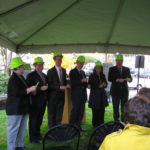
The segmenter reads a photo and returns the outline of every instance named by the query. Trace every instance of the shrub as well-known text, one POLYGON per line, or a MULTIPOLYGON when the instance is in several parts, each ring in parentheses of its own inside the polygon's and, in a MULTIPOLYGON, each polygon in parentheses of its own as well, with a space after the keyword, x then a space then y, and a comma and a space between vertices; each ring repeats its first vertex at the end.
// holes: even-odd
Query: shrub
POLYGON ((7 92, 7 88, 9 77, 10 76, 6 73, 4 73, 0 72, 0 94, 6 94, 7 92))

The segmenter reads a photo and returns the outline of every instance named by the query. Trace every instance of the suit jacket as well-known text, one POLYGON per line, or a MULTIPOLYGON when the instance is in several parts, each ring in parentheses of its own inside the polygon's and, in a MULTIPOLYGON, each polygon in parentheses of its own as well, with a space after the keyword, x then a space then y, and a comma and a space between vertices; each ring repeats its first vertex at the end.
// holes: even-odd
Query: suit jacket
POLYGON ((43 72, 42 74, 45 79, 45 84, 43 81, 37 71, 36 70, 28 74, 27 79, 28 86, 32 86, 37 84, 39 81, 38 87, 37 85, 36 95, 32 95, 32 106, 39 108, 46 104, 47 91, 43 91, 41 90, 41 86, 46 85, 47 83, 47 78, 45 74, 43 72))
MULTIPOLYGON (((57 94, 61 92, 61 93, 63 92, 64 94, 64 91, 60 89, 60 80, 56 69, 55 66, 53 68, 49 69, 47 73, 48 85, 48 97, 49 97, 48 99, 52 102, 56 101, 57 99, 57 94)), ((62 68, 63 78, 63 85, 67 85, 66 74, 66 70, 62 68)))
POLYGON ((69 74, 71 87, 71 99, 75 101, 77 100, 75 99, 81 99, 81 98, 86 101, 87 99, 87 94, 86 90, 87 86, 87 83, 85 83, 81 82, 82 77, 83 78, 86 78, 85 72, 81 70, 81 72, 80 74, 77 68, 75 68, 71 70, 69 74))
POLYGON ((104 88, 99 88, 99 85, 103 83, 105 83, 106 84, 105 89, 107 86, 107 82, 104 74, 101 73, 100 78, 100 80, 97 74, 96 73, 92 73, 89 78, 88 85, 89 83, 91 87, 89 99, 89 107, 97 109, 101 109, 100 108, 102 109, 105 105, 105 101, 104 97, 107 95, 103 95, 107 93, 106 92, 105 93, 104 88))
POLYGON ((125 81, 122 83, 117 82, 117 79, 121 78, 125 79, 123 78, 131 78, 131 82, 132 80, 132 79, 129 68, 122 66, 122 73, 120 73, 120 72, 117 67, 118 66, 113 66, 115 67, 111 67, 109 70, 108 79, 111 83, 112 81, 110 92, 112 96, 117 97, 127 97, 128 99, 128 88, 127 81, 125 81))
POLYGON ((26 91, 27 87, 27 84, 25 80, 23 76, 22 77, 21 75, 22 81, 19 77, 14 71, 13 73, 9 80, 8 85, 8 97, 6 103, 6 111, 7 115, 23 115, 28 113, 29 111, 29 94, 28 96, 26 91), (25 82, 26 84, 24 84, 25 82))

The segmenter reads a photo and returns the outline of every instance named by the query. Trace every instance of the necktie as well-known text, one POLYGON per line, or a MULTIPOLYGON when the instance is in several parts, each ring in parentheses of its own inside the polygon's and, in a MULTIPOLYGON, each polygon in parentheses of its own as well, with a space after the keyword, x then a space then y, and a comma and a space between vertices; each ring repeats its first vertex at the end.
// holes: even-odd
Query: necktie
POLYGON ((84 76, 81 70, 80 69, 80 74, 82 77, 83 79, 84 77, 84 76))
POLYGON ((43 76, 41 72, 40 71, 40 76, 43 82, 44 84, 45 82, 44 77, 43 76))
POLYGON ((59 68, 59 72, 60 80, 60 84, 63 85, 63 75, 62 70, 63 69, 59 68))
POLYGON ((122 68, 120 66, 118 69, 121 74, 122 72, 122 68))

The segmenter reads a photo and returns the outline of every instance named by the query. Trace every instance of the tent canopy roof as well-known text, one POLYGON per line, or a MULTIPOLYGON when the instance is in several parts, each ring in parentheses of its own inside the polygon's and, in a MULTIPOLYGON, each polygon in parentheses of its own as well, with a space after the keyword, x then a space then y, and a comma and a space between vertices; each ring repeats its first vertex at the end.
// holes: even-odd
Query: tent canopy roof
POLYGON ((63 52, 112 52, 133 53, 150 54, 150 7, 150 1, 148 0, 101 0, 32 0, 0 0, 0 45, 1 45, 19 53, 48 53, 56 51, 54 50, 59 50, 63 52))

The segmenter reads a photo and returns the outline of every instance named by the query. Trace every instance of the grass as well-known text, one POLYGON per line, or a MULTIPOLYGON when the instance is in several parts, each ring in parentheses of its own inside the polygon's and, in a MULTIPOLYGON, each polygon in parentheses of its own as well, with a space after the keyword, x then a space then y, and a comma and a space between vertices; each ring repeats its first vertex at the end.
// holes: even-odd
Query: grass
MULTIPOLYGON (((92 113, 90 108, 88 108, 88 104, 86 104, 86 122, 81 126, 87 131, 82 133, 80 141, 80 150, 84 150, 87 149, 87 145, 89 140, 89 138, 94 128, 92 126, 92 113)), ((6 111, 0 111, 0 147, 2 150, 6 150, 7 148, 6 129, 7 127, 7 116, 5 112, 6 111)), ((29 143, 27 128, 26 129, 24 140, 24 142, 28 150, 42 150, 42 144, 37 145, 29 143)), ((112 105, 110 102, 109 105, 106 109, 105 114, 105 122, 114 120, 113 119, 113 114, 112 105)), ((44 117, 43 122, 41 128, 41 134, 43 135, 47 132, 48 128, 47 123, 48 122, 47 117, 47 113, 46 111, 44 117)))

